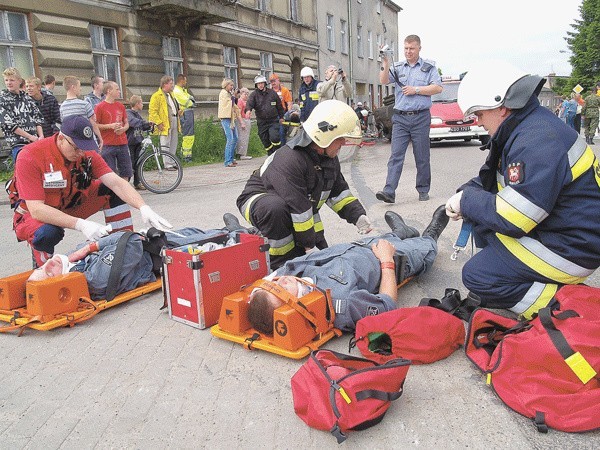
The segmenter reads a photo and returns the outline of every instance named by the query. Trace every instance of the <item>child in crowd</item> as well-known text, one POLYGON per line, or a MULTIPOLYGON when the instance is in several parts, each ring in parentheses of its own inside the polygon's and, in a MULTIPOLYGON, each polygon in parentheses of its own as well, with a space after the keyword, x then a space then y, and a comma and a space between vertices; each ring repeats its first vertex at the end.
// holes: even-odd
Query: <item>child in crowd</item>
POLYGON ((126 133, 128 142, 133 174, 133 184, 136 189, 141 190, 146 188, 140 183, 137 171, 137 163, 141 151, 143 138, 142 132, 145 131, 151 130, 153 124, 144 120, 139 112, 143 109, 142 97, 134 95, 129 99, 130 109, 126 110, 129 123, 129 128, 126 133))

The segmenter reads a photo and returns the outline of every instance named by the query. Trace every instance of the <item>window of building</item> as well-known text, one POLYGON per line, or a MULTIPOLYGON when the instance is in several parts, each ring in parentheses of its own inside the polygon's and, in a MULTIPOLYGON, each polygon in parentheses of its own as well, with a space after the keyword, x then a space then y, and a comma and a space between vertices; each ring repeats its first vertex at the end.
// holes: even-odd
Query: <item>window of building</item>
POLYGON ((4 11, 0 11, 0 62, 3 68, 12 67, 16 67, 24 78, 34 74, 32 52, 32 43, 29 36, 27 18, 25 14, 4 11))
POLYGON ((358 25, 357 28, 357 56, 361 58, 365 57, 364 56, 364 52, 362 34, 362 26, 358 25))
POLYGON ((334 20, 333 15, 327 14, 326 26, 327 32, 327 48, 330 50, 335 51, 335 41, 334 20))
POLYGON ((181 42, 179 38, 171 37, 163 37, 163 55, 165 67, 165 74, 170 76, 176 79, 177 75, 183 74, 183 60, 181 48, 181 42))
POLYGON ((94 25, 90 25, 90 30, 93 61, 95 72, 106 80, 115 81, 122 89, 120 69, 120 53, 118 48, 117 33, 115 28, 94 25))
POLYGON ((377 61, 381 61, 381 56, 379 52, 379 50, 382 46, 382 38, 380 34, 378 32, 376 35, 376 42, 378 54, 377 59, 377 61))
POLYGON ((261 66, 260 73, 268 80, 270 76, 273 72, 273 57, 272 53, 262 52, 260 54, 260 62, 261 66))
POLYGON ((233 47, 224 47, 223 50, 224 72, 224 77, 234 80, 234 86, 238 87, 238 67, 236 49, 233 47))
POLYGON ((267 11, 267 1, 269 0, 257 0, 257 8, 262 11, 267 11))
POLYGON ((341 46, 341 52, 344 54, 348 54, 348 30, 347 21, 345 20, 341 20, 340 22, 341 46))
POLYGON ((297 22, 298 20, 298 0, 290 0, 290 19, 293 21, 297 22))
POLYGON ((372 31, 368 30, 367 33, 367 43, 368 55, 369 59, 373 59, 374 57, 373 46, 372 35, 372 31))
POLYGON ((381 14, 381 2, 382 4, 381 0, 377 0, 376 3, 376 12, 379 14, 381 14))

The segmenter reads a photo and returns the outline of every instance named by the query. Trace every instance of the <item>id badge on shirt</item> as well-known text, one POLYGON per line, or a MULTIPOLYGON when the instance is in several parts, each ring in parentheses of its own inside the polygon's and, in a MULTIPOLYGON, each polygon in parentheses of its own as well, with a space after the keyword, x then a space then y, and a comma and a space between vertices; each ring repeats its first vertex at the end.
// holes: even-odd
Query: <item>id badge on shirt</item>
POLYGON ((65 188, 67 185, 67 180, 64 179, 61 171, 52 171, 44 173, 44 177, 43 186, 45 188, 65 188))

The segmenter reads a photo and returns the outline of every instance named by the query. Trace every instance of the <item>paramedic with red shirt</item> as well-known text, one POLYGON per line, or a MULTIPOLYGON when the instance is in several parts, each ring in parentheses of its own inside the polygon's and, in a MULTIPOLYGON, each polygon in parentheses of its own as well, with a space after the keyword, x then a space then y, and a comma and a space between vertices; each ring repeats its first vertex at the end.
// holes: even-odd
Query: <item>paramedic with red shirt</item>
POLYGON ((64 119, 60 133, 25 146, 21 152, 15 168, 15 175, 8 189, 14 211, 13 225, 18 241, 27 241, 32 248, 35 266, 40 266, 52 256, 55 246, 64 238, 64 227, 81 231, 88 240, 96 240, 112 231, 133 229, 129 206, 139 209, 145 224, 161 229, 171 228, 170 223, 154 212, 128 182, 116 175, 107 165, 98 153, 98 147, 93 137, 93 131, 89 120, 81 116, 71 116, 64 119), (104 211, 106 226, 86 219, 100 210, 104 211))

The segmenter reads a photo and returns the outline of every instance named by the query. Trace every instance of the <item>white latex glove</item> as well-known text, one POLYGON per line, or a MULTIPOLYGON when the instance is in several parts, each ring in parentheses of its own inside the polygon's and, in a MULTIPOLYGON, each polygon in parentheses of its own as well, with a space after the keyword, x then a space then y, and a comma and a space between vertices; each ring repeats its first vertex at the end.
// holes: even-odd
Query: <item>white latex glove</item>
POLYGON ((448 199, 445 206, 447 216, 452 220, 456 221, 462 218, 460 204, 463 192, 464 191, 460 191, 448 199))
POLYGON ((173 228, 171 224, 165 219, 160 216, 156 213, 148 205, 144 205, 139 209, 144 223, 146 226, 153 227, 159 230, 166 231, 166 229, 173 228))
POLYGON ((102 225, 93 221, 83 219, 79 218, 75 225, 75 229, 83 233, 87 240, 95 241, 104 236, 107 236, 112 230, 112 225, 102 225))
POLYGON ((361 215, 358 219, 356 223, 356 227, 358 228, 358 233, 361 234, 367 234, 373 230, 373 228, 370 219, 365 215, 361 215))

